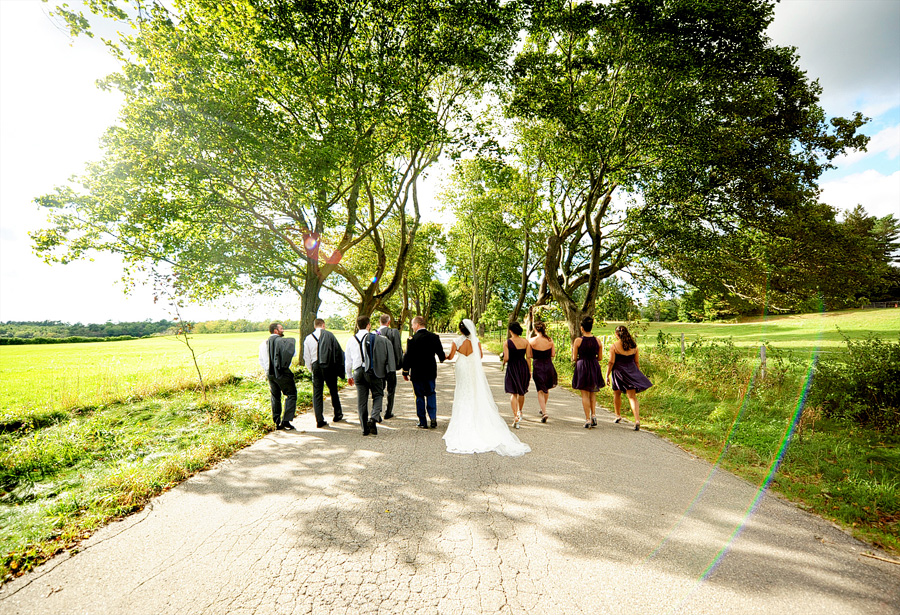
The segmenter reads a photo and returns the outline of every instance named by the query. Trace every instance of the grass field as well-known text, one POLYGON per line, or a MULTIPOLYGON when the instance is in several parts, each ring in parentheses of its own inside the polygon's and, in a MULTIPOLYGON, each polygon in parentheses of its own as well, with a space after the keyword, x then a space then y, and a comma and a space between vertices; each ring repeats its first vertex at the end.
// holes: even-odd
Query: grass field
MULTIPOLYGON (((636 338, 641 347, 655 346, 660 332, 669 337, 670 343, 680 344, 680 335, 684 333, 686 346, 700 339, 708 340, 730 338, 737 347, 746 349, 747 356, 757 356, 760 345, 764 343, 776 349, 809 355, 814 349, 823 354, 839 353, 844 352, 843 335, 856 339, 862 339, 871 334, 888 339, 895 339, 900 331, 900 309, 861 309, 813 314, 762 317, 739 323, 709 323, 643 322, 638 326, 636 338)), ((612 339, 614 328, 622 322, 595 323, 593 333, 599 337, 607 336, 612 339)), ((567 336, 562 326, 553 326, 554 338, 564 340, 567 336)))
MULTIPOLYGON (((272 428, 267 389, 258 364, 258 346, 269 334, 263 333, 198 335, 191 338, 205 380, 214 385, 206 402, 200 396, 196 371, 186 346, 170 336, 118 342, 0 347, 0 579, 27 570, 62 548, 70 546, 109 520, 141 508, 148 499, 259 438, 272 428)), ((298 407, 302 411, 312 400, 309 380, 298 382, 298 407)), ((341 340, 350 335, 345 332, 336 332, 341 340)))
MULTIPOLYGON (((640 396, 641 424, 697 455, 760 486, 766 485, 811 511, 839 523, 860 538, 900 554, 900 435, 883 433, 852 422, 827 419, 815 405, 801 403, 810 382, 814 353, 822 360, 840 360, 848 353, 843 336, 859 341, 871 335, 897 345, 900 331, 900 309, 881 309, 779 317, 738 324, 643 323, 634 327, 641 352, 641 367, 655 385, 640 396), (765 341, 768 349, 766 378, 759 371, 759 345, 765 341), (684 362, 680 356, 680 334, 685 333, 687 350, 684 362), (666 343, 659 345, 660 330, 666 343)), ((567 329, 557 323, 549 329, 558 346, 557 366, 562 384, 572 381, 567 329)), ((614 407, 608 386, 598 394, 598 405, 607 409, 614 407)), ((611 336, 616 323, 608 322, 593 328, 598 337, 611 336)), ((622 413, 628 419, 632 415, 624 399, 622 413)), ((500 347, 495 340, 488 345, 495 351, 500 347)))
MULTIPOLYGON (((28 424, 45 425, 67 417, 72 410, 81 410, 117 402, 126 402, 197 386, 198 380, 190 354, 184 344, 172 336, 118 342, 42 345, 0 346, 0 425, 21 422, 28 424)), ((197 335, 191 338, 204 378, 213 384, 227 380, 233 376, 243 377, 259 373, 258 346, 268 335, 264 332, 254 333, 197 335)), ((346 332, 335 332, 341 340, 350 335, 346 332)))

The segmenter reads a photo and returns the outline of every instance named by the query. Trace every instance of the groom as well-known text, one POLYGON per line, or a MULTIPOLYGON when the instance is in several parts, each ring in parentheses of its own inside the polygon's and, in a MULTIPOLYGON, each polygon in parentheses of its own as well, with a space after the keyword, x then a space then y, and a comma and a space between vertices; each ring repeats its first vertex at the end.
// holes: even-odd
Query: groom
POLYGON ((439 336, 425 329, 425 319, 421 316, 416 316, 412 322, 413 336, 408 339, 406 352, 402 363, 404 379, 412 382, 416 400, 417 413, 419 422, 417 426, 423 429, 428 428, 426 421, 426 409, 432 430, 437 427, 436 414, 436 403, 435 384, 437 371, 435 355, 442 363, 446 358, 439 336))

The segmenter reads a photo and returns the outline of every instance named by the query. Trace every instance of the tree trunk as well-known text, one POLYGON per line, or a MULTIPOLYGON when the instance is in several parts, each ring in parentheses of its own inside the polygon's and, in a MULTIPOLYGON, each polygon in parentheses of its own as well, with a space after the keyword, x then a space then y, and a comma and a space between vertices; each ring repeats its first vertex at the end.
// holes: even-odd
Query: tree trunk
POLYGON ((302 344, 305 339, 314 329, 314 322, 321 304, 320 293, 324 280, 320 276, 318 264, 312 261, 308 261, 306 268, 305 283, 301 295, 300 336, 299 343, 302 344))
POLYGON ((524 254, 522 264, 522 270, 521 283, 519 295, 517 302, 510 317, 510 322, 518 320, 519 314, 522 309, 526 297, 528 280, 528 262, 530 254, 530 233, 526 231, 525 235, 524 254))

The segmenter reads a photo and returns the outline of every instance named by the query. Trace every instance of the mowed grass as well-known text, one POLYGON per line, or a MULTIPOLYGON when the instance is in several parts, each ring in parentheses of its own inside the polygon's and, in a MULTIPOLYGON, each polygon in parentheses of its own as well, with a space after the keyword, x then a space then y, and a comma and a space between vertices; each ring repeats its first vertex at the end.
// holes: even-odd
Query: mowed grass
MULTIPOLYGON (((671 343, 680 344, 680 335, 684 332, 686 345, 701 339, 720 339, 731 338, 735 346, 746 348, 749 355, 755 355, 763 343, 780 350, 809 355, 814 351, 824 355, 844 352, 844 335, 852 339, 862 339, 871 334, 884 338, 894 339, 900 331, 900 309, 861 309, 811 314, 759 317, 739 323, 696 323, 648 322, 645 330, 639 333, 637 341, 643 346, 655 345, 659 332, 671 336, 671 343)), ((610 321, 605 328, 595 329, 597 335, 612 335, 612 330, 621 323, 610 321)))
MULTIPOLYGON (((184 344, 172 336, 118 342, 42 345, 0 346, 0 426, 18 423, 35 426, 43 426, 68 417, 70 413, 117 402, 126 402, 195 387, 199 384, 191 356, 184 344)), ((265 332, 252 333, 196 335, 189 338, 205 380, 212 385, 227 381, 234 376, 244 377, 259 374, 258 346, 269 334, 265 332)), ((349 333, 335 332, 342 341, 349 333)))

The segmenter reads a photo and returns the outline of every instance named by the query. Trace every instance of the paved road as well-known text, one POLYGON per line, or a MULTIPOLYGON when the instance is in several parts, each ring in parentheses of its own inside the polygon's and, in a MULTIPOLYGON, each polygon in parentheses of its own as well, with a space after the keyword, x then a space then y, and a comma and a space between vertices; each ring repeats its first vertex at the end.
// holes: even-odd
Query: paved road
MULTIPOLYGON (((0 613, 114 613, 118 614, 331 613, 725 614, 900 614, 900 567, 861 556, 866 547, 829 524, 769 495, 750 514, 758 488, 695 458, 647 431, 635 432, 601 412, 599 428, 584 431, 579 399, 560 389, 551 392, 549 424, 540 424, 535 394, 529 394, 520 438, 534 450, 522 458, 446 454, 441 436, 449 418, 454 384, 452 364, 440 367, 438 379, 439 429, 417 430, 411 385, 400 382, 398 417, 382 424, 376 437, 363 438, 356 422, 318 430, 311 415, 299 417, 297 433, 277 432, 159 497, 142 512, 98 531, 75 556, 63 555, 6 586, 0 594, 0 613)), ((502 413, 511 419, 496 356, 485 366, 502 413)), ((344 408, 355 408, 355 392, 346 390, 344 408)))

